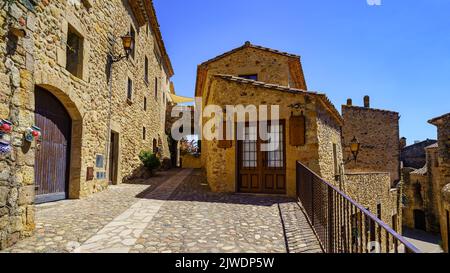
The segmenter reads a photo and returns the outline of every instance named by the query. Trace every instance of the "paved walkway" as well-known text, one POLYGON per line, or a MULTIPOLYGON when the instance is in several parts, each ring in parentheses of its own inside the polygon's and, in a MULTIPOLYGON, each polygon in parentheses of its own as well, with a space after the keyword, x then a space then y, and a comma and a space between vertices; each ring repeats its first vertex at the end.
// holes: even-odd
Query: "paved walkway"
POLYGON ((37 224, 35 235, 20 242, 5 252, 94 252, 145 253, 214 253, 218 252, 229 253, 282 253, 289 252, 300 253, 321 252, 319 245, 302 212, 293 200, 283 197, 212 193, 203 177, 198 171, 184 170, 172 170, 145 181, 111 187, 107 190, 82 200, 72 200, 37 206, 36 218, 37 224))
POLYGON ((440 236, 428 233, 424 231, 418 230, 404 229, 403 234, 404 237, 411 243, 424 253, 442 253, 444 252, 440 244, 441 239, 440 236))

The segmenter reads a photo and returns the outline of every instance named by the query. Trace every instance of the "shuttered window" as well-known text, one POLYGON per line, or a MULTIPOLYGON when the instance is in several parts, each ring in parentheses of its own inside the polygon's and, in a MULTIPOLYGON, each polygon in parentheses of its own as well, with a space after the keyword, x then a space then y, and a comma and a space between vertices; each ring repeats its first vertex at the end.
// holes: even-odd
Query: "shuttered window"
POLYGON ((299 116, 291 116, 289 123, 290 123, 290 145, 293 146, 304 146, 306 143, 306 120, 304 115, 303 114, 299 116))
POLYGON ((227 149, 232 147, 232 140, 228 140, 227 137, 227 123, 228 122, 224 121, 221 130, 222 128, 223 134, 223 139, 218 141, 218 147, 222 149, 227 149))

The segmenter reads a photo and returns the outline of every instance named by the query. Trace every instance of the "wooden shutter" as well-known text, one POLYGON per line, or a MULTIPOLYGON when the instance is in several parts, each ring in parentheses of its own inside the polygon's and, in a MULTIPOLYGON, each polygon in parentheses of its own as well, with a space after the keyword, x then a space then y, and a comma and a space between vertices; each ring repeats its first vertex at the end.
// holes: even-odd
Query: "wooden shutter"
POLYGON ((293 146, 304 146, 306 143, 306 121, 305 117, 302 112, 301 116, 296 116, 292 115, 289 122, 290 124, 290 145, 293 146))
MULTIPOLYGON (((220 140, 218 142, 218 148, 223 149, 233 148, 232 147, 232 140, 220 140)), ((227 123, 228 122, 224 121, 222 127, 223 133, 223 137, 226 139, 227 133, 227 129, 226 127, 227 123)))

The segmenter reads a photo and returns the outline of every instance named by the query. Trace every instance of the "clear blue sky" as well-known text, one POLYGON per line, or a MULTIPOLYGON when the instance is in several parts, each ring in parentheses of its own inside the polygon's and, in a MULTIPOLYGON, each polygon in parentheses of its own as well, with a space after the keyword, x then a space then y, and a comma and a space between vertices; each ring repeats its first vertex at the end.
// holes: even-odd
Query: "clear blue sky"
POLYGON ((396 111, 401 114, 400 127, 402 136, 408 137, 408 142, 436 137, 436 128, 426 123, 428 119, 450 112, 450 0, 382 0, 382 6, 369 6, 365 0, 154 0, 164 39, 176 73, 173 79, 178 95, 193 96, 194 92, 197 65, 206 60, 241 45, 248 40, 255 44, 269 47, 301 55, 304 70, 309 90, 326 93, 339 110, 349 97, 357 105, 362 105, 364 95, 371 95, 372 107, 396 111))

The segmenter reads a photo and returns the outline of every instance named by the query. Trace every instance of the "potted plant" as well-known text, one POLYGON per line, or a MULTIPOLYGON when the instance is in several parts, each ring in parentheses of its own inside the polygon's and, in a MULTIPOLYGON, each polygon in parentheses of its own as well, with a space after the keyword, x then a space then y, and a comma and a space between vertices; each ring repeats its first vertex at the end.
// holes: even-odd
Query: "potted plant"
POLYGON ((139 158, 143 164, 146 169, 153 175, 154 175, 156 169, 157 170, 161 165, 161 163, 157 156, 153 153, 149 151, 144 151, 140 153, 139 158))

